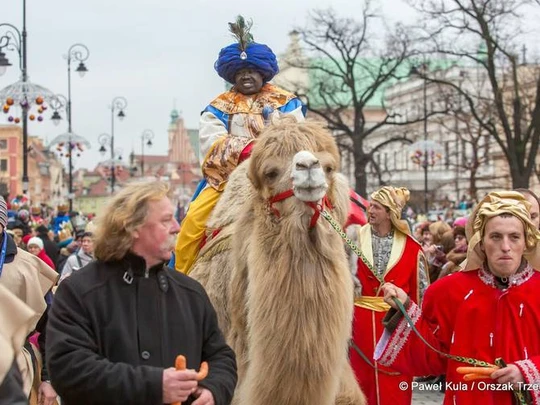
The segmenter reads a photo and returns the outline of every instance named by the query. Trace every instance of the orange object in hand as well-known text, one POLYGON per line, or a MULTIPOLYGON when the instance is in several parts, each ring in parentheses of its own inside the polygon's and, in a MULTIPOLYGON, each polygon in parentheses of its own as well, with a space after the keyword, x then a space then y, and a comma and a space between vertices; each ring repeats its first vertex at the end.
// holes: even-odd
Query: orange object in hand
POLYGON ((176 356, 175 365, 176 370, 185 370, 186 368, 186 360, 185 356, 181 355, 176 356))
POLYGON ((492 378, 488 375, 474 373, 464 374, 463 379, 465 381, 469 381, 481 379, 488 379, 492 378))
POLYGON ((203 361, 201 364, 199 372, 197 374, 197 381, 200 381, 204 379, 208 374, 209 367, 207 362, 203 361))
MULTIPOLYGON (((175 360, 175 366, 176 370, 180 371, 186 369, 186 360, 185 356, 181 355, 178 355, 175 360)), ((170 405, 181 405, 181 403, 179 402, 175 402, 170 405)))
POLYGON ((475 374, 479 375, 488 376, 488 378, 491 374, 499 369, 499 367, 457 367, 456 371, 460 374, 475 374))
MULTIPOLYGON (((207 362, 203 361, 201 364, 199 372, 197 374, 196 379, 197 381, 201 381, 208 376, 209 367, 207 362)), ((175 366, 176 370, 180 371, 186 369, 186 357, 182 355, 178 355, 175 360, 175 366)), ((170 404, 173 405, 182 405, 178 402, 177 402, 170 404)))

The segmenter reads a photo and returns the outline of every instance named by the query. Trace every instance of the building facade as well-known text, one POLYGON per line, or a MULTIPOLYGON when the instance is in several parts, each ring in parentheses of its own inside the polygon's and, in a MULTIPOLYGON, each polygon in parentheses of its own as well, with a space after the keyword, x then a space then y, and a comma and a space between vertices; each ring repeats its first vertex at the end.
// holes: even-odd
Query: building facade
MULTIPOLYGON (((27 167, 29 180, 28 195, 32 204, 44 203, 50 206, 55 206, 63 201, 66 194, 66 184, 63 174, 63 165, 44 145, 42 139, 30 136, 28 140, 28 149, 27 153, 28 163, 27 167)), ((0 194, 12 198, 23 193, 22 177, 23 171, 23 155, 22 128, 17 125, 0 125, 0 194)))

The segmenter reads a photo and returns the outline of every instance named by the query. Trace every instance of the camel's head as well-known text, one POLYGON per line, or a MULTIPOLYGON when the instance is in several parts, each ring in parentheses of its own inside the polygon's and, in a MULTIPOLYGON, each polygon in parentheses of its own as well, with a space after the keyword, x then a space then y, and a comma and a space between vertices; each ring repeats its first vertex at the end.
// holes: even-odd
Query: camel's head
POLYGON ((302 201, 307 202, 316 202, 322 199, 325 195, 328 188, 328 182, 323 168, 318 158, 310 151, 303 150, 298 152, 294 155, 291 167, 292 189, 296 197, 302 201))
POLYGON ((248 171, 248 175, 259 195, 265 200, 270 200, 276 196, 286 193, 292 194, 303 202, 318 202, 332 191, 339 168, 339 153, 333 137, 321 124, 309 121, 298 122, 292 117, 284 116, 278 121, 274 122, 262 132, 253 149, 248 171))

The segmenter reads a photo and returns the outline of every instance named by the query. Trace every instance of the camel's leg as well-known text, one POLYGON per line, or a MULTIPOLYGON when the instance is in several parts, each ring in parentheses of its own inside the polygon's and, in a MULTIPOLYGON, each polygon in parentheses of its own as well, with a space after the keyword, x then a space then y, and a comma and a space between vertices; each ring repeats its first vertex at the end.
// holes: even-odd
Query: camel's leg
POLYGON ((367 401, 366 398, 357 382, 353 371, 348 360, 343 368, 342 375, 340 381, 340 388, 338 392, 335 403, 337 405, 366 405, 367 401))

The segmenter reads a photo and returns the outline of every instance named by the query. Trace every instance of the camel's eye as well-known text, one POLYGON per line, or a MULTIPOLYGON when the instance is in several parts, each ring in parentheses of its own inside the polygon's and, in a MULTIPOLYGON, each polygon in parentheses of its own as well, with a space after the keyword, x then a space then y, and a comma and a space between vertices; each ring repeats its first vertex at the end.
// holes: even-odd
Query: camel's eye
POLYGON ((331 166, 327 166, 326 165, 325 170, 327 174, 331 174, 334 170, 335 169, 331 166))
POLYGON ((279 174, 279 173, 277 169, 269 169, 264 172, 264 175, 267 180, 272 180, 276 179, 279 174))

